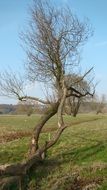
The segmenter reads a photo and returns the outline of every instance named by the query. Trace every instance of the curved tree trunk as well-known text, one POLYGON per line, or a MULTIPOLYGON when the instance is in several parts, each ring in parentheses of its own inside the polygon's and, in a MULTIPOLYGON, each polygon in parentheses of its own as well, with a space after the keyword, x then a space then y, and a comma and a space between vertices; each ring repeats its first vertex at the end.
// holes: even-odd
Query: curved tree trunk
POLYGON ((49 109, 48 107, 48 109, 44 115, 42 116, 37 124, 34 129, 31 141, 30 149, 29 154, 30 152, 30 156, 35 154, 39 147, 38 140, 39 142, 39 137, 42 129, 47 121, 53 116, 57 113, 57 109, 58 109, 59 104, 58 102, 53 104, 51 104, 49 109))
POLYGON ((51 106, 51 107, 40 120, 38 125, 35 127, 33 137, 36 143, 35 142, 35 146, 31 147, 31 152, 32 150, 34 151, 33 153, 27 161, 17 164, 6 165, 0 166, 0 176, 4 177, 9 175, 9 178, 15 174, 15 177, 13 177, 10 179, 6 178, 6 180, 2 181, 1 185, 2 184, 5 183, 9 184, 9 185, 15 181, 17 182, 15 183, 19 183, 20 188, 22 190, 25 188, 23 183, 23 179, 24 177, 29 171, 32 167, 32 166, 36 164, 36 168, 38 165, 39 160, 40 162, 41 156, 42 154, 57 142, 59 138, 63 131, 66 127, 64 124, 63 117, 62 112, 63 114, 63 109, 66 98, 66 95, 67 91, 65 87, 63 90, 63 94, 61 100, 60 98, 60 103, 56 103, 51 106), (38 144, 39 136, 42 129, 44 125, 52 116, 56 114, 57 111, 58 115, 58 128, 55 132, 50 140, 50 141, 45 142, 43 146, 39 147, 38 144), (37 152, 34 154, 35 150, 37 152), (18 181, 19 179, 19 182, 18 181))
POLYGON ((58 113, 57 111, 58 115, 58 127, 63 127, 64 125, 63 116, 63 112, 66 98, 67 92, 67 90, 64 83, 63 86, 63 91, 62 95, 58 109, 58 113))

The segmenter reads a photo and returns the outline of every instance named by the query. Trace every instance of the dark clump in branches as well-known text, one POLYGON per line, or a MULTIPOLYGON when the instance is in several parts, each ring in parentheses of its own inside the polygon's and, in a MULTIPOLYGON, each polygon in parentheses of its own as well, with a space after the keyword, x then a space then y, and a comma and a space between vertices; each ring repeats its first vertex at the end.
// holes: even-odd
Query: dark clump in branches
MULTIPOLYGON (((91 26, 90 28, 88 21, 81 22, 72 12, 69 8, 58 9, 50 3, 40 0, 35 0, 33 6, 31 10, 31 20, 29 26, 29 30, 21 34, 21 37, 24 42, 24 46, 27 54, 27 61, 25 66, 26 68, 28 78, 27 80, 34 82, 36 81, 43 82, 51 87, 52 91, 54 88, 54 95, 47 97, 45 101, 40 98, 28 96, 24 93, 24 83, 20 79, 13 75, 3 75, 0 84, 3 96, 14 95, 21 101, 25 101, 29 100, 38 102, 47 105, 47 109, 44 114, 36 125, 33 131, 30 147, 29 153, 30 157, 27 162, 22 165, 22 163, 18 169, 19 174, 22 167, 24 168, 23 171, 27 171, 36 161, 38 157, 42 159, 44 153, 52 146, 56 143, 64 129, 67 127, 64 121, 63 116, 63 112, 65 104, 67 98, 72 97, 77 97, 79 98, 87 96, 92 96, 95 90, 91 80, 88 82, 86 78, 92 72, 92 68, 88 71, 83 74, 78 73, 78 77, 72 77, 77 75, 74 73, 75 67, 78 68, 79 66, 80 49, 89 38, 92 34, 91 26), (57 113, 57 129, 51 138, 51 139, 46 141, 43 145, 39 146, 39 140, 41 131, 48 120, 57 113), (85 87, 85 84, 88 84, 88 88, 85 87), (13 78, 14 80, 14 86, 13 83, 13 78)), ((4 174, 9 173, 5 167, 4 174)), ((17 176, 17 170, 15 167, 16 171, 17 176)))

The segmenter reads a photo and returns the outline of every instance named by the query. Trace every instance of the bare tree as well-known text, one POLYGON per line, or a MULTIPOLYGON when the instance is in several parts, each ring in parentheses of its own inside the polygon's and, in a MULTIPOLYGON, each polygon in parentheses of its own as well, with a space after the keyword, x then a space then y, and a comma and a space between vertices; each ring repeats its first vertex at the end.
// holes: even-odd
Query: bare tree
MULTIPOLYGON (((74 95, 75 96, 68 97, 66 100, 65 107, 65 111, 69 112, 67 113, 71 115, 72 114, 75 118, 79 110, 81 103, 86 100, 86 97, 83 96, 84 92, 90 92, 90 90, 92 83, 93 78, 90 79, 92 80, 87 79, 87 80, 82 78, 82 76, 74 74, 66 76, 68 84, 69 82, 71 86, 71 83, 77 91, 81 92, 81 96, 80 94, 79 97, 74 95)), ((87 71, 89 72, 88 75, 92 69, 91 67, 91 70, 87 71)))
POLYGON ((62 113, 64 104, 67 97, 74 96, 78 97, 82 96, 91 95, 90 90, 84 88, 81 92, 80 86, 83 82, 83 79, 90 73, 91 69, 82 76, 78 77, 74 80, 72 76, 68 81, 68 77, 66 77, 69 68, 69 74, 72 73, 72 69, 74 68, 76 63, 78 63, 78 59, 79 49, 90 36, 91 32, 87 22, 80 22, 78 18, 74 15, 72 13, 68 8, 61 10, 57 9, 46 2, 45 3, 41 1, 35 1, 33 8, 31 10, 32 17, 29 30, 21 36, 27 46, 26 52, 28 57, 28 61, 26 66, 28 73, 28 79, 33 82, 38 81, 46 82, 53 87, 57 89, 57 97, 56 101, 49 100, 42 100, 38 98, 25 95, 23 90, 24 82, 16 77, 16 75, 5 73, 6 74, 0 78, 2 78, 1 85, 1 89, 3 94, 8 96, 15 95, 19 100, 23 101, 30 100, 34 100, 40 102, 44 104, 48 104, 49 109, 41 119, 39 124, 35 127, 33 135, 31 153, 33 150, 33 154, 38 148, 38 141, 41 130, 49 118, 53 116, 57 111, 58 115, 58 126, 63 129, 65 125, 62 117, 62 113))
POLYGON ((82 98, 80 97, 78 98, 74 96, 72 97, 70 97, 66 99, 65 110, 66 114, 71 115, 73 115, 73 117, 77 117, 76 116, 79 110, 80 106, 82 102, 82 98))
POLYGON ((104 111, 104 109, 106 105, 106 96, 103 94, 98 102, 98 99, 97 102, 97 110, 96 114, 103 113, 104 111))
MULTIPOLYGON (((94 92, 94 88, 90 85, 90 89, 84 89, 82 92, 78 87, 82 82, 86 76, 90 73, 92 69, 86 72, 74 81, 71 77, 69 83, 66 76, 72 74, 74 67, 78 67, 78 61, 80 49, 92 34, 92 31, 87 21, 81 22, 76 16, 72 14, 71 10, 67 8, 61 9, 55 7, 51 4, 45 1, 35 0, 31 12, 32 17, 30 22, 29 29, 25 33, 21 34, 21 37, 25 43, 27 56, 27 61, 26 66, 28 79, 33 82, 37 81, 44 82, 49 86, 56 91, 56 97, 47 97, 45 101, 36 97, 27 96, 24 92, 24 82, 20 81, 16 76, 6 74, 0 78, 2 78, 0 83, 1 89, 3 95, 14 95, 21 101, 31 100, 39 102, 47 105, 47 110, 36 125, 33 131, 30 147, 30 160, 23 166, 26 171, 34 164, 38 157, 42 157, 45 151, 55 144, 59 138, 61 134, 67 126, 64 122, 63 115, 63 111, 66 98, 71 97, 84 97, 88 95, 92 96, 94 92), (41 147, 39 144, 39 140, 42 129, 46 123, 50 118, 56 114, 57 112, 57 122, 58 124, 57 129, 49 141, 46 141, 41 147)), ((21 164, 16 173, 20 173, 19 168, 23 168, 21 164)), ((6 168, 4 172, 6 174, 6 168)))
POLYGON ((103 94, 100 96, 96 95, 98 94, 93 94, 95 95, 91 98, 89 104, 90 102, 90 107, 91 111, 93 111, 97 114, 106 112, 107 107, 106 106, 106 96, 107 95, 103 94))

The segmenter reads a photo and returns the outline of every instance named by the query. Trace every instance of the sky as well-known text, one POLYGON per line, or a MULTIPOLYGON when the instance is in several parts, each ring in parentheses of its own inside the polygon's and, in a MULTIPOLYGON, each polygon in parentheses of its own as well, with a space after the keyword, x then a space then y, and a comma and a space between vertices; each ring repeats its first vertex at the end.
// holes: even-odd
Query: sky
MULTIPOLYGON (((95 80, 100 82, 97 86, 96 90, 98 94, 107 94, 107 0, 50 0, 55 2, 56 6, 66 5, 67 4, 80 19, 88 18, 94 30, 94 34, 85 45, 82 51, 82 55, 81 64, 85 68, 89 68, 94 66, 95 80)), ((26 56, 21 46, 21 42, 19 37, 19 33, 24 30, 27 26, 29 18, 29 7, 32 3, 32 0, 0 0, 0 73, 8 68, 12 68, 14 71, 21 70, 26 56)), ((36 84, 35 91, 33 86, 29 89, 31 94, 38 96, 41 96, 42 91, 39 90, 42 85, 36 84)), ((4 97, 0 97, 0 103, 17 103, 17 100, 11 99, 4 97)))

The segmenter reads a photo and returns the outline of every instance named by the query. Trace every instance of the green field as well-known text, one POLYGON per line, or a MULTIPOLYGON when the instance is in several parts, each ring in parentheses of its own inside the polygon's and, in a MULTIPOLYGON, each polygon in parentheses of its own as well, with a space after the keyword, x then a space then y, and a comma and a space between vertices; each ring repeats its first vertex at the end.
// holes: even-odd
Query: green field
MULTIPOLYGON (((77 118, 73 118, 69 116, 64 116, 66 122, 69 126, 63 133, 56 145, 51 148, 48 152, 47 158, 30 174, 28 182, 27 182, 29 190, 36 190, 34 189, 43 190, 91 190, 97 189, 100 190, 107 190, 107 115, 97 115, 99 116, 89 114, 85 115, 77 115, 77 118)), ((0 164, 19 162, 23 159, 26 159, 26 154, 29 146, 30 138, 33 128, 40 117, 39 115, 32 115, 31 117, 23 116, 0 116, 0 164)), ((53 117, 47 124, 42 132, 41 137, 41 143, 53 133, 56 128, 56 117, 53 117)))

